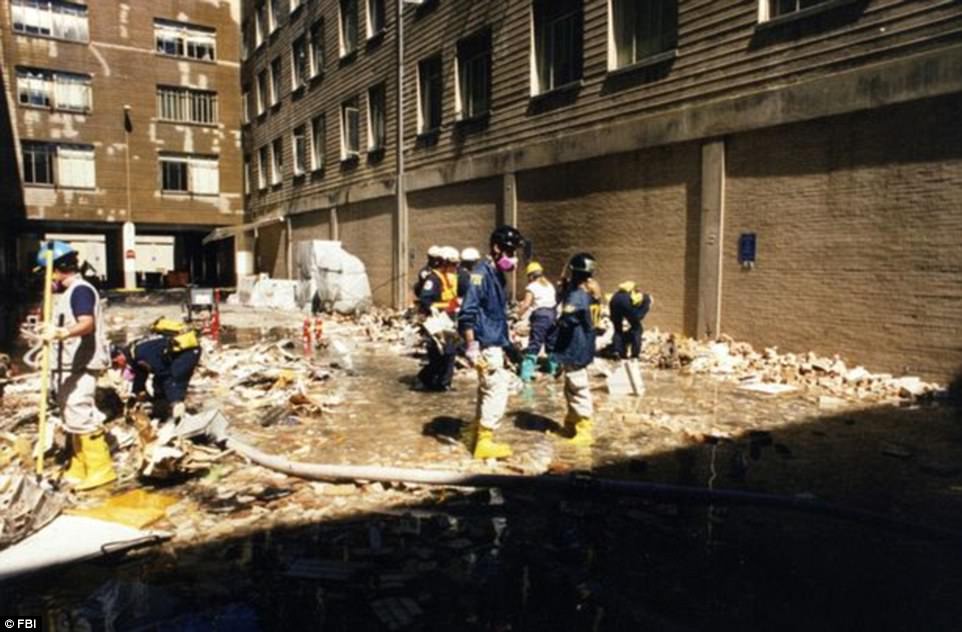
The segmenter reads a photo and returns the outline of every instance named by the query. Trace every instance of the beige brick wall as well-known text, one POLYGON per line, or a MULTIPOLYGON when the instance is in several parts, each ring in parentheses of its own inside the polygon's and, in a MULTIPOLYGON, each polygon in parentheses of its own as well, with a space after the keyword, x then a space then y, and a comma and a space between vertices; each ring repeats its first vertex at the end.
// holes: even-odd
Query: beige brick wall
POLYGON ((325 209, 291 217, 294 243, 305 240, 327 240, 331 239, 330 211, 325 209))
POLYGON ((287 264, 286 260, 287 252, 286 247, 287 239, 285 224, 279 223, 263 227, 258 229, 256 241, 256 272, 269 274, 273 278, 287 278, 287 264))
POLYGON ((393 224, 394 198, 381 198, 376 200, 369 201, 338 208, 338 218, 340 237, 344 248, 361 259, 366 266, 375 302, 390 306, 392 299, 393 224))
POLYGON ((632 278, 654 295, 656 303, 645 324, 677 331, 693 332, 695 324, 698 272, 698 250, 700 199, 700 148, 693 143, 628 154, 517 174, 519 225, 524 234, 534 240, 535 253, 552 279, 556 279, 568 258, 578 251, 589 251, 597 258, 600 266, 598 278, 607 292, 621 282, 632 278))
POLYGON ((413 284, 416 271, 424 264, 426 251, 433 244, 454 246, 460 250, 470 246, 477 247, 482 254, 486 252, 488 239, 498 220, 501 197, 501 178, 470 182, 458 185, 413 192, 408 196, 411 264, 409 268, 409 278, 413 284))
POLYGON ((724 255, 722 330, 740 339, 793 351, 840 352, 855 361, 875 368, 945 379, 962 364, 962 213, 959 206, 962 187, 962 97, 956 96, 738 136, 728 141, 727 222, 724 255), (742 271, 737 264, 737 241, 740 232, 758 233, 758 263, 754 271, 742 271))

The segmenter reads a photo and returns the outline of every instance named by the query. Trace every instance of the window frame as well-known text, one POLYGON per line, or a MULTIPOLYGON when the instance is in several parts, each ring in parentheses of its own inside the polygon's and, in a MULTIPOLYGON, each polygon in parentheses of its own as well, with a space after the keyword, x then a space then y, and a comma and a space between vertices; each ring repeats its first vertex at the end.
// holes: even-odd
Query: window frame
MULTIPOLYGON (((656 50, 644 55, 638 55, 636 51, 628 62, 619 64, 619 25, 616 19, 618 11, 615 3, 628 2, 632 0, 608 0, 607 53, 607 68, 609 73, 619 73, 667 61, 676 57, 678 46, 678 0, 656 0, 662 4, 662 18, 661 31, 662 45, 656 50)), ((636 29, 632 34, 632 46, 637 50, 639 35, 636 29)))
POLYGON ((339 55, 340 59, 346 59, 351 57, 356 54, 359 46, 359 13, 358 0, 338 0, 338 22, 339 44, 339 55), (353 23, 350 25, 353 36, 351 43, 346 38, 347 30, 345 5, 353 6, 353 23), (346 44, 351 44, 350 49, 346 44))
POLYGON ((23 181, 25 186, 46 187, 57 187, 55 168, 57 149, 56 143, 30 140, 20 140, 21 157, 23 166, 23 181), (43 149, 43 158, 48 179, 41 181, 36 180, 36 166, 38 162, 37 157, 41 148, 43 149), (28 172, 32 177, 28 180, 28 172), (28 153, 30 157, 28 168, 28 153))
POLYGON ((304 175, 309 171, 308 166, 309 155, 308 144, 309 139, 308 134, 307 125, 303 123, 292 129, 291 134, 292 139, 291 141, 293 161, 292 165, 294 177, 300 177, 304 175), (300 136, 300 143, 297 141, 300 136), (303 155, 300 154, 303 149, 303 155))
POLYGON ((269 63, 270 100, 269 107, 273 108, 280 104, 281 100, 283 64, 281 56, 277 56, 269 63))
MULTIPOLYGON (((757 27, 771 26, 802 19, 806 17, 834 9, 845 5, 852 4, 857 0, 820 0, 815 4, 805 7, 800 7, 788 12, 772 14, 771 5, 778 0, 759 0, 757 19, 757 27)), ((803 0, 796 0, 797 4, 803 0)))
POLYGON ((583 0, 533 0, 529 6, 530 42, 530 93, 533 97, 557 91, 579 83, 583 80, 584 52, 584 42, 583 29, 584 17, 583 0), (570 22, 570 34, 578 46, 566 46, 567 42, 557 42, 560 28, 570 22), (554 78, 565 65, 559 64, 560 58, 571 55, 567 60, 570 77, 554 78), (571 3, 567 11, 558 9, 560 2, 571 3))
POLYGON ((270 162, 270 158, 269 154, 270 150, 270 145, 269 143, 262 146, 258 149, 258 191, 265 191, 268 187, 268 167, 270 162))
POLYGON ((269 107, 268 99, 270 88, 270 79, 268 75, 268 68, 262 68, 257 76, 257 116, 259 117, 264 115, 269 107))
POLYGON ((325 25, 323 18, 312 23, 309 28, 307 33, 309 53, 310 80, 320 76, 324 73, 324 66, 326 62, 325 37, 324 29, 325 25), (315 41, 315 33, 319 34, 319 38, 315 41))
POLYGON ((219 123, 219 101, 217 92, 209 90, 202 90, 184 86, 173 86, 158 84, 156 88, 156 95, 157 105, 156 120, 167 123, 196 125, 212 127, 216 127, 219 123), (163 106, 167 95, 161 93, 166 92, 170 97, 177 100, 176 107, 184 118, 176 118, 165 116, 163 106), (210 120, 205 120, 194 115, 206 108, 209 115, 210 120))
POLYGON ((275 187, 280 186, 283 182, 283 165, 284 161, 283 150, 283 137, 277 137, 271 141, 270 147, 271 161, 271 173, 270 186, 275 187))
POLYGON ((10 29, 16 35, 52 39, 59 41, 78 43, 89 43, 90 39, 89 26, 89 7, 85 4, 76 3, 65 0, 44 0, 48 5, 47 10, 42 10, 38 7, 34 8, 39 12, 41 11, 48 15, 46 33, 42 32, 43 24, 29 25, 24 21, 17 23, 15 15, 21 12, 17 9, 35 7, 27 7, 24 3, 31 0, 9 0, 10 18, 10 29), (54 16, 69 16, 83 22, 78 37, 69 37, 65 34, 70 31, 63 24, 63 18, 55 18, 54 16), (60 19, 61 33, 55 33, 55 23, 60 19), (19 23, 23 28, 16 28, 19 23), (34 28, 35 32, 29 29, 34 28))
MULTIPOLYGON (((366 40, 370 41, 375 39, 382 35, 386 30, 386 4, 384 0, 365 0, 365 13, 366 19, 365 24, 366 40), (376 11, 372 11, 372 7, 378 7, 379 15, 379 27, 375 29, 371 15, 376 15, 376 11)), ((398 0, 397 1, 402 2, 405 0, 398 0)))
POLYGON ((23 66, 16 66, 14 76, 16 83, 16 99, 19 107, 37 108, 70 113, 87 114, 93 112, 93 89, 92 76, 87 74, 23 66), (66 104, 66 100, 62 103, 58 93, 58 86, 65 85, 69 83, 79 84, 83 87, 84 105, 80 107, 73 107, 66 104), (43 87, 42 91, 44 103, 35 103, 31 100, 23 101, 23 94, 32 95, 33 91, 28 87, 25 91, 22 84, 41 82, 43 87))
POLYGON ((367 92, 367 115, 366 119, 367 153, 372 154, 383 153, 386 147, 387 139, 387 131, 386 127, 387 117, 387 100, 385 83, 381 82, 370 87, 367 92), (380 131, 380 139, 376 138, 376 133, 380 131), (375 107, 379 105, 380 112, 376 112, 375 107))
POLYGON ((425 135, 434 133, 441 129, 443 122, 444 85, 443 78, 443 57, 440 52, 418 61, 417 72, 417 97, 418 101, 417 116, 417 130, 419 135, 425 135), (436 104, 425 98, 425 85, 432 77, 437 77, 436 96, 436 104), (437 64, 436 73, 425 75, 425 68, 427 64, 433 64, 437 64), (436 116, 438 124, 429 126, 427 121, 434 112, 434 105, 437 109, 436 116))
POLYGON ((292 91, 296 91, 305 87, 310 77, 310 60, 308 52, 308 38, 307 34, 303 34, 291 41, 291 87, 292 91), (301 58, 303 62, 303 68, 298 63, 297 46, 300 42, 301 48, 301 58))
POLYGON ((490 27, 483 27, 467 37, 458 40, 456 47, 457 53, 455 67, 455 116, 456 122, 464 122, 482 119, 490 115, 492 104, 493 54, 492 35, 490 27), (485 94, 484 111, 474 111, 473 107, 474 99, 470 99, 468 90, 471 86, 465 77, 467 64, 481 59, 485 60, 483 71, 485 94), (477 45, 478 51, 467 54, 464 49, 468 48, 472 45, 477 45))
POLYGON ((22 139, 20 143, 20 153, 23 169, 23 186, 78 190, 96 190, 96 147, 89 144, 22 139), (68 184, 64 183, 65 176, 61 162, 70 159, 76 160, 82 158, 90 169, 81 176, 90 180, 89 184, 68 184), (37 161, 36 156, 40 154, 39 149, 43 149, 43 153, 48 180, 44 181, 38 181, 34 179, 28 179, 28 172, 35 178, 37 161), (67 150, 78 152, 82 152, 86 155, 80 157, 76 156, 69 157, 63 154, 67 150))
POLYGON ((356 95, 345 100, 340 103, 340 121, 341 161, 346 162, 358 159, 360 154, 360 101, 356 95), (356 122, 356 126, 353 131, 349 128, 351 111, 353 110, 353 117, 356 122), (354 145, 352 148, 349 141, 354 140, 354 145))
POLYGON ((324 169, 326 160, 326 147, 325 143, 326 139, 326 116, 322 113, 312 118, 310 123, 311 131, 311 170, 315 172, 324 169))
MULTIPOLYGON (((215 28, 181 21, 154 17, 153 22, 154 48, 157 55, 179 59, 209 63, 216 63, 218 59, 217 50, 217 34, 215 28), (209 39, 210 57, 190 55, 191 43, 191 37, 198 39, 209 39), (173 32, 176 43, 176 52, 168 52, 157 47, 162 35, 165 31, 169 34, 173 32)), ((194 41, 193 45, 196 50, 198 43, 194 41)))

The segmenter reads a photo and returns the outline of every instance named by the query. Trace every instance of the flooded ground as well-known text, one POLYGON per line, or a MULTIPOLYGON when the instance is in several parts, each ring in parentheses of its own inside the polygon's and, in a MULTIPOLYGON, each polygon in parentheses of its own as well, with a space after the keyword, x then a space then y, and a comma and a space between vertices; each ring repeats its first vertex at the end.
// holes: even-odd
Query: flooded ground
MULTIPOLYGON (((474 462, 460 439, 474 412, 474 376, 459 370, 451 393, 420 393, 409 389, 419 362, 392 345, 368 342, 356 328, 330 322, 325 331, 352 344, 353 372, 336 369, 310 392, 328 404, 319 416, 282 416, 263 426, 263 412, 211 380, 198 379, 191 404, 222 407, 239 433, 263 450, 306 462, 364 464, 535 475, 580 473, 565 492, 431 488, 394 484, 337 485, 290 478, 228 456, 197 477, 153 486, 181 499, 158 527, 175 533, 171 543, 136 556, 74 567, 2 586, 0 612, 40 616, 64 629, 191 629, 504 630, 874 629, 958 630, 962 601, 962 422, 956 409, 944 405, 868 406, 851 402, 829 411, 819 407, 818 393, 805 391, 777 397, 750 394, 719 378, 644 367, 645 397, 610 397, 596 375, 597 443, 592 449, 569 449, 551 436, 563 416, 562 384, 546 377, 514 394, 499 437, 512 445, 515 455, 500 465, 474 462), (817 499, 877 513, 860 521, 781 509, 609 495, 592 484, 590 476, 817 499)), ((299 335, 300 318, 274 313, 258 314, 260 327, 231 330, 251 314, 226 312, 227 344, 244 345, 299 335)), ((118 331, 148 323, 164 308, 112 311, 118 331)), ((319 365, 338 362, 322 352, 319 365)))

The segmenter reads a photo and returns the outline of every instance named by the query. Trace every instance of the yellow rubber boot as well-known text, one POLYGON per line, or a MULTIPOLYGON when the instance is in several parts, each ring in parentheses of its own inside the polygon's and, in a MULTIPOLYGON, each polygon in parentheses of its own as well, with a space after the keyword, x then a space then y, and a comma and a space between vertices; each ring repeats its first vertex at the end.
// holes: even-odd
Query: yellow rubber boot
POLYGON ((60 481, 74 486, 82 482, 86 477, 86 466, 83 457, 80 441, 80 436, 75 434, 69 434, 68 437, 71 454, 69 464, 62 476, 60 481))
POLYGON ((566 444, 577 447, 587 447, 593 445, 593 438, 592 429, 593 425, 590 419, 585 418, 578 421, 574 427, 574 436, 566 440, 566 444))
POLYGON ((499 459, 506 458, 512 455, 512 450, 508 445, 494 442, 493 437, 493 433, 490 429, 479 428, 473 454, 475 459, 499 459))
POLYGON ((113 465, 109 449, 103 431, 80 436, 81 452, 86 468, 86 474, 83 480, 73 487, 77 491, 84 491, 93 489, 114 481, 117 477, 113 465))

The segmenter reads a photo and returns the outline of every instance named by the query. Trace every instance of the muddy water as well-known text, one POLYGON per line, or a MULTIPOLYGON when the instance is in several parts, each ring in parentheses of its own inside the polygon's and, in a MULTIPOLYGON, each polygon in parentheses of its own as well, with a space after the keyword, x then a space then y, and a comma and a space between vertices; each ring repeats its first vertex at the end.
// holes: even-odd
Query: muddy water
MULTIPOLYGON (((856 525, 824 517, 746 507, 704 507, 597 496, 588 488, 561 495, 438 492, 427 501, 389 512, 367 512, 305 526, 267 528, 251 536, 234 537, 138 559, 83 566, 2 588, 3 612, 42 613, 68 629, 88 624, 93 629, 205 629, 458 630, 819 629, 958 629, 962 572, 960 541, 934 541, 871 524, 856 525)), ((243 406, 226 406, 238 429, 265 450, 295 454, 298 460, 534 473, 585 470, 599 476, 792 495, 804 494, 908 520, 962 530, 962 423, 950 408, 879 406, 821 412, 811 393, 771 399, 747 394, 712 378, 646 369, 644 398, 609 398, 597 380, 597 446, 577 451, 557 443, 549 433, 564 417, 561 383, 544 378, 514 395, 499 435, 515 449, 514 457, 497 467, 472 461, 459 437, 474 413, 474 379, 469 371, 458 372, 453 392, 430 395, 409 390, 417 361, 362 344, 354 355, 356 375, 337 374, 316 393, 340 402, 323 415, 280 421, 265 429, 243 406)))

